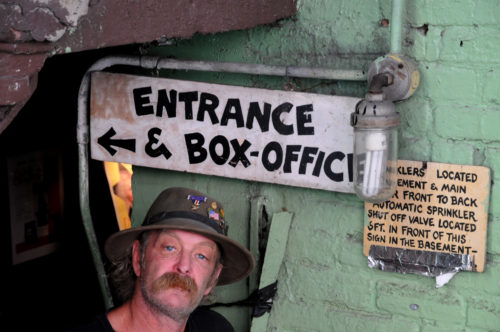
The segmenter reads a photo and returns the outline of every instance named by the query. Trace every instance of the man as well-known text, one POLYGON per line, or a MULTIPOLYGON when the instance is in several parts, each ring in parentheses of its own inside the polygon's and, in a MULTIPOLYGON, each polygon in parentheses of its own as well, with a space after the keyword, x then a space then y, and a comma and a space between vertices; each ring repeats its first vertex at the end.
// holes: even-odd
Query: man
POLYGON ((107 241, 105 245, 106 256, 117 266, 115 275, 120 284, 118 291, 126 297, 124 304, 100 317, 84 330, 93 331, 233 331, 232 327, 226 319, 213 311, 196 309, 203 297, 209 294, 213 287, 238 281, 248 276, 255 266, 254 259, 248 250, 227 236, 228 227, 222 206, 219 202, 199 192, 185 188, 170 188, 160 194, 149 209, 142 226, 115 233, 107 241))

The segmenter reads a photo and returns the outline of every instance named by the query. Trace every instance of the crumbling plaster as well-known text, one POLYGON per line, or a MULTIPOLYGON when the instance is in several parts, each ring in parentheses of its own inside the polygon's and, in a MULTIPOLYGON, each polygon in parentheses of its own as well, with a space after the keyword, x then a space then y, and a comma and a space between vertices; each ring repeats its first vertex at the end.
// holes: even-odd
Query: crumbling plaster
POLYGON ((173 0, 129 1, 115 0, 24 0, 12 1, 0 0, 0 133, 8 126, 30 97, 37 85, 37 75, 47 58, 54 55, 69 52, 75 52, 129 44, 160 43, 172 38, 188 38, 197 33, 205 34, 250 28, 259 25, 272 23, 296 13, 296 0, 255 1, 251 0, 233 0, 230 5, 224 0, 207 1, 201 0, 179 1, 173 0))

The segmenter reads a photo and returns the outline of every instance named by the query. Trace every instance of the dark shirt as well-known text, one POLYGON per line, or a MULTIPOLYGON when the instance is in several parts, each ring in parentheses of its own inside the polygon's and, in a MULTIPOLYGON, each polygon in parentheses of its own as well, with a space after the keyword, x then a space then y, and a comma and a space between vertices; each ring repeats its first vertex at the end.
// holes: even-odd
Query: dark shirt
MULTIPOLYGON (((223 316, 216 312, 205 308, 197 308, 189 317, 185 330, 187 332, 235 332, 232 326, 223 316)), ((68 331, 69 332, 115 332, 105 314, 101 314, 88 324, 68 331)))
POLYGON ((200 331, 213 332, 234 332, 234 329, 231 324, 227 321, 225 317, 214 311, 204 308, 197 308, 191 315, 187 323, 185 331, 188 332, 196 332, 200 331))

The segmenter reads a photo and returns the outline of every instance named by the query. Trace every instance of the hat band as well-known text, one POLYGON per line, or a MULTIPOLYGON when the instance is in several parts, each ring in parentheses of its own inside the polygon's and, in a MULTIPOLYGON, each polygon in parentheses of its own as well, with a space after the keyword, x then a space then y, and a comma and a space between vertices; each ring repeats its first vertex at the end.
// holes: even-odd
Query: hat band
POLYGON ((176 218, 190 219, 201 222, 206 225, 212 228, 220 234, 224 234, 223 230, 219 224, 215 221, 209 218, 199 214, 193 212, 187 211, 172 211, 168 212, 163 212, 152 216, 148 218, 144 221, 143 226, 151 225, 163 220, 168 219, 178 219, 176 218))

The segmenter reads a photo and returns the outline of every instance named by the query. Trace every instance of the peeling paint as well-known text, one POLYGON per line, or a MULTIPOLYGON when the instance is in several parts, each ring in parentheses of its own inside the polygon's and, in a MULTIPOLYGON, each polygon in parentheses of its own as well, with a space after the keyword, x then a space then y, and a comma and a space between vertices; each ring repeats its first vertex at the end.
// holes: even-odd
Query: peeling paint
MULTIPOLYGON (((43 61, 48 57, 58 54, 123 45, 150 43, 162 36, 160 43, 172 38, 188 38, 197 33, 205 34, 242 29, 273 22, 296 13, 296 0, 277 0, 270 2, 263 1, 241 0, 243 5, 229 8, 224 0, 209 2, 202 0, 190 0, 190 8, 175 0, 148 0, 146 6, 144 1, 99 0, 5 0, 0 2, 0 42, 8 52, 0 53, 0 61, 25 62, 24 56, 36 58, 36 63, 43 65, 43 61), (13 54, 20 59, 9 59, 13 54)), ((21 69, 14 77, 0 81, 0 108, 6 104, 17 104, 12 114, 16 113, 28 99, 37 84, 36 73, 30 68, 15 66, 21 69), (8 93, 6 85, 20 77, 33 77, 27 84, 22 83, 20 90, 15 93, 8 93)), ((0 122, 0 132, 9 124, 0 122)))
POLYGON ((20 86, 19 82, 14 82, 14 83, 9 85, 8 87, 8 91, 15 91, 19 90, 20 86))
POLYGON ((63 36, 66 31, 66 28, 65 28, 54 31, 50 34, 46 35, 45 38, 47 41, 54 42, 58 40, 63 36))
POLYGON ((89 0, 84 0, 80 1, 76 0, 22 0, 15 4, 0 4, 0 17, 5 18, 0 25, 0 41, 22 41, 20 42, 34 41, 45 42, 43 41, 55 42, 61 39, 64 35, 69 27, 76 29, 79 19, 88 14, 89 0))
POLYGON ((10 32, 11 31, 13 35, 15 40, 20 40, 22 36, 22 32, 16 30, 12 28, 10 28, 10 32))
POLYGON ((36 7, 42 7, 50 9, 65 25, 69 25, 75 27, 81 17, 87 15, 89 6, 89 0, 31 0, 30 2, 36 7))
POLYGON ((68 11, 68 15, 64 16, 66 20, 71 26, 76 27, 79 19, 83 16, 87 15, 89 6, 89 0, 59 0, 59 5, 68 11))

